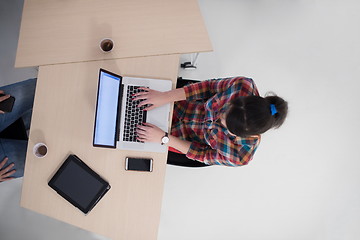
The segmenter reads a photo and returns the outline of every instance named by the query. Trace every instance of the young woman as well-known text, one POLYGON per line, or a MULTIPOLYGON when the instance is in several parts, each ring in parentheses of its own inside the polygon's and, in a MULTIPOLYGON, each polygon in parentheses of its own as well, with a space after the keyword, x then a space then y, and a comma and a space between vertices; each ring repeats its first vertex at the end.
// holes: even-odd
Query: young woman
POLYGON ((277 128, 281 126, 287 116, 287 102, 277 96, 260 97, 257 89, 252 79, 244 77, 234 77, 232 78, 214 79, 191 84, 166 92, 144 89, 146 91, 134 95, 134 100, 143 100, 138 106, 149 105, 144 109, 149 110, 171 102, 175 102, 173 115, 171 132, 168 134, 152 124, 139 125, 137 133, 140 141, 166 143, 169 147, 168 164, 192 167, 199 167, 213 165, 240 166, 245 165, 251 160, 260 142, 261 134, 272 128, 277 128))

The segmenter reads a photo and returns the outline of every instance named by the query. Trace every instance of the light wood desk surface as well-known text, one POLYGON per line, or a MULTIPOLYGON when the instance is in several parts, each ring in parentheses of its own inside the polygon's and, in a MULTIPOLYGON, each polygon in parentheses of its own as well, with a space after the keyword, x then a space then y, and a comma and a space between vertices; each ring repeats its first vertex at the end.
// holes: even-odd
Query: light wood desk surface
POLYGON ((115 149, 96 148, 92 146, 93 132, 99 68, 103 68, 122 75, 147 77, 173 80, 174 87, 177 78, 179 55, 163 56, 138 58, 54 65, 40 67, 36 92, 26 162, 25 173, 21 201, 21 206, 29 209, 108 237, 114 240, 121 239, 132 240, 136 239, 147 240, 157 239, 157 234, 160 216, 167 153, 154 153, 123 151, 115 149), (111 184, 111 189, 87 216, 58 195, 55 191, 48 187, 47 182, 70 153, 75 154, 111 184), (145 156, 154 158, 154 165, 152 173, 129 172, 124 169, 126 156, 145 156), (32 152, 33 146, 38 142, 45 142, 48 146, 48 155, 44 158, 36 158, 32 152))
POLYGON ((196 0, 73 0, 69 1, 59 0, 25 0, 15 67, 23 67, 86 61, 171 54, 175 54, 212 51, 212 47, 196 0), (99 49, 99 43, 102 39, 111 37, 116 45, 111 53, 105 54, 99 49))

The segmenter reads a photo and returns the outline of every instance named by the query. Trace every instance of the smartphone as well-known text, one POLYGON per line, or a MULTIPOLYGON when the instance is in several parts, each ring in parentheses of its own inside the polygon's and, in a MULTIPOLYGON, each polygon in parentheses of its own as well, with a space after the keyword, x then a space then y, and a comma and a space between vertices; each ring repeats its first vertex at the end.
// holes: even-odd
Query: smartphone
MULTIPOLYGON (((0 110, 4 112, 11 112, 13 108, 15 100, 15 97, 11 96, 9 98, 1 102, 0 103, 0 110)), ((2 96, 5 96, 5 94, 0 94, 0 98, 2 96)))
POLYGON ((125 170, 136 171, 141 171, 152 172, 153 170, 153 159, 149 158, 141 158, 131 157, 127 157, 125 161, 125 170))

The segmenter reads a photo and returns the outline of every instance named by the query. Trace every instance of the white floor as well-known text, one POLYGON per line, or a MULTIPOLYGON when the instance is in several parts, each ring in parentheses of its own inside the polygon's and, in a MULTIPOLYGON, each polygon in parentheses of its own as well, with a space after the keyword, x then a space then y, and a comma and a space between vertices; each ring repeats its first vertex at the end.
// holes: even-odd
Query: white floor
MULTIPOLYGON (((203 169, 191 169, 168 166, 165 187, 161 220, 158 240, 216 240, 220 239, 235 240, 241 239, 248 240, 360 240, 360 189, 360 157, 357 138, 360 133, 359 89, 360 85, 360 33, 359 29, 360 15, 360 4, 354 0, 199 0, 200 5, 215 52, 199 54, 197 70, 180 70, 180 76, 196 79, 202 79, 241 75, 254 78, 262 96, 268 91, 273 91, 288 100, 290 109, 289 116, 284 126, 277 130, 266 133, 253 161, 248 166, 237 168, 215 167, 203 169)), ((0 184, 0 240, 79 239, 104 239, 104 238, 18 207, 22 180, 0 184)), ((13 69, 21 10, 21 0, 0 0, 0 86, 37 75, 35 68, 13 69)), ((183 55, 183 61, 189 59, 190 55, 183 55)))

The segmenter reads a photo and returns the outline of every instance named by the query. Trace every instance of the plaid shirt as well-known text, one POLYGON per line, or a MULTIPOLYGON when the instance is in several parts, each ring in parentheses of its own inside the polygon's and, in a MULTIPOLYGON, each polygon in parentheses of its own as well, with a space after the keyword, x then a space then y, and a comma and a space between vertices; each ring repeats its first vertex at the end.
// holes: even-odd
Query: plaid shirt
POLYGON ((216 165, 239 166, 248 164, 257 148, 260 141, 260 135, 252 137, 243 138, 231 135, 227 129, 220 122, 220 117, 227 109, 231 101, 235 98, 242 96, 259 95, 258 91, 252 79, 243 77, 236 77, 232 78, 214 79, 184 86, 187 100, 175 102, 171 135, 178 137, 181 139, 192 142, 189 151, 185 154, 188 158, 202 162, 209 165, 216 165))

